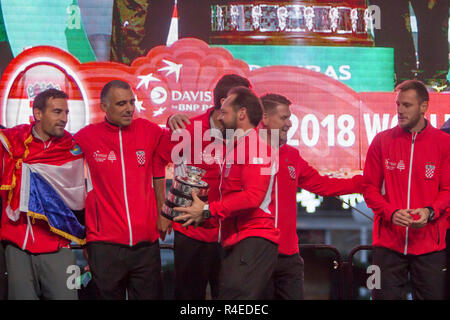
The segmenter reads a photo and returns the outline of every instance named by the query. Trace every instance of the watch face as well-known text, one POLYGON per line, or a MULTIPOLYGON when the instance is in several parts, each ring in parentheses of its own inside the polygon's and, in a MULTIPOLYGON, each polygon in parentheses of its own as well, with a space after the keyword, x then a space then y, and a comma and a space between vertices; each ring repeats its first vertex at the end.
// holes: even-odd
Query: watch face
POLYGON ((211 212, 208 210, 203 210, 203 218, 207 219, 211 217, 211 212))

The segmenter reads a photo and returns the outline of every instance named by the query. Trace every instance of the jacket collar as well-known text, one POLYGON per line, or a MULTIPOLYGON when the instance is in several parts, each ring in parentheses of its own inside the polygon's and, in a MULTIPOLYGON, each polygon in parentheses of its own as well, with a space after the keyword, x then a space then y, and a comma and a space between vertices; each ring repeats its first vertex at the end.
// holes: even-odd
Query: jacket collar
POLYGON ((107 128, 113 131, 117 132, 121 129, 124 130, 126 130, 132 126, 135 120, 133 119, 130 125, 126 127, 120 127, 120 126, 109 121, 106 116, 103 122, 103 123, 107 128))
MULTIPOLYGON (((427 132, 431 130, 431 125, 430 127, 429 122, 426 118, 425 120, 425 126, 418 132, 417 133, 416 138, 424 136, 427 132)), ((407 137, 411 137, 413 133, 408 130, 406 130, 397 125, 397 132, 399 132, 399 134, 407 137)))
POLYGON ((68 136, 72 137, 72 135, 66 130, 64 130, 64 135, 65 136, 61 137, 50 136, 48 140, 47 141, 43 141, 43 140, 39 135, 37 132, 35 127, 36 123, 35 121, 32 121, 29 126, 27 132, 28 132, 28 136, 31 135, 33 136, 34 141, 50 145, 49 144, 54 142, 57 143, 68 136))

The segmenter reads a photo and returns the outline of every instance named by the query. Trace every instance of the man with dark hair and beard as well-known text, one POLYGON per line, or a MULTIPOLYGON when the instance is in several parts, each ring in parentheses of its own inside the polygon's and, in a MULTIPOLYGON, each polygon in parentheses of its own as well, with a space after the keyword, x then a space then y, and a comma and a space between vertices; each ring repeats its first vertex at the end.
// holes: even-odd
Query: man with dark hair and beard
POLYGON ((198 225, 207 219, 208 223, 221 223, 221 242, 225 250, 225 256, 222 262, 219 278, 219 299, 261 299, 265 297, 267 287, 276 264, 279 236, 279 230, 275 228, 275 214, 269 210, 269 205, 275 195, 273 185, 276 171, 274 164, 271 160, 270 147, 260 138, 256 127, 262 118, 263 110, 260 100, 250 89, 243 87, 237 87, 230 90, 227 97, 222 104, 219 119, 226 133, 228 142, 221 168, 220 198, 207 204, 199 199, 193 191, 193 205, 185 209, 181 207, 175 209, 184 213, 174 219, 176 221, 185 221, 182 226, 198 225))
POLYGON ((75 257, 69 246, 71 240, 84 245, 85 232, 84 227, 76 220, 75 211, 83 210, 85 197, 83 163, 82 155, 79 148, 74 142, 71 134, 64 130, 68 119, 69 108, 66 94, 60 90, 49 89, 38 94, 33 103, 33 114, 35 121, 30 124, 24 124, 11 128, 1 130, 0 139, 3 145, 0 149, 2 178, 1 189, 7 192, 3 205, 1 227, 1 239, 6 244, 5 251, 8 274, 8 299, 31 300, 45 299, 72 300, 78 299, 76 287, 70 288, 68 284, 68 267, 76 265, 75 257))
POLYGON ((364 197, 368 206, 374 211, 373 246, 373 263, 381 269, 381 287, 373 290, 373 299, 405 299, 409 273, 412 289, 413 299, 444 299, 446 273, 445 236, 447 225, 446 211, 450 206, 450 136, 431 126, 424 116, 428 108, 429 96, 425 85, 420 81, 408 80, 396 87, 398 126, 377 134, 369 147, 364 169, 363 181, 364 197))
MULTIPOLYGON (((201 226, 196 228, 192 226, 184 228, 178 223, 172 224, 175 231, 174 240, 175 295, 175 299, 186 300, 202 300, 206 298, 206 288, 209 283, 212 298, 218 298, 218 279, 222 253, 219 236, 219 225, 207 229, 201 226), (194 268, 196 271, 195 276, 191 275, 194 268)), ((190 155, 184 154, 186 161, 206 171, 202 180, 209 184, 208 202, 217 201, 220 197, 220 164, 205 157, 198 159, 198 155, 193 154, 196 145, 200 146, 202 154, 211 142, 221 146, 224 145, 223 137, 214 133, 222 129, 222 124, 218 119, 221 113, 221 106, 226 97, 229 90, 238 86, 251 87, 250 82, 245 78, 236 74, 226 74, 219 79, 213 90, 214 102, 214 107, 202 114, 189 119, 185 114, 175 114, 168 119, 168 126, 174 131, 178 129, 185 129, 190 138, 190 155)), ((185 176, 186 162, 174 166, 174 176, 185 176)), ((170 233, 170 222, 167 221, 165 229, 170 233)), ((212 157, 220 157, 220 155, 213 154, 212 157)))

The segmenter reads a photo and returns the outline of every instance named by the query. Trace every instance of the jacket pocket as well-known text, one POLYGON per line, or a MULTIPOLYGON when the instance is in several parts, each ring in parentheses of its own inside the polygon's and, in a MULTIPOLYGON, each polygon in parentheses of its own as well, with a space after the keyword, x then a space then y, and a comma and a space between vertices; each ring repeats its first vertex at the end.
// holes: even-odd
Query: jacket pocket
POLYGON ((437 235, 437 243, 439 246, 440 242, 440 234, 439 225, 440 224, 436 223, 437 235))
POLYGON ((381 231, 382 225, 382 220, 381 216, 379 221, 378 228, 378 238, 380 238, 381 231))

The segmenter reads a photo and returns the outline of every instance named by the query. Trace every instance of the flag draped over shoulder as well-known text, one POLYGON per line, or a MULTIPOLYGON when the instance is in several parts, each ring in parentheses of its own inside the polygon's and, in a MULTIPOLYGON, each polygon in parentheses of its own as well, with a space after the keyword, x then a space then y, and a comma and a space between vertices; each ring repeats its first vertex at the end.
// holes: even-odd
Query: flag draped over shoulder
POLYGON ((63 137, 53 139, 47 148, 37 149, 30 146, 33 139, 32 125, 20 125, 10 129, 0 130, 0 140, 8 154, 4 159, 4 173, 2 177, 1 190, 8 190, 6 212, 10 220, 17 221, 22 212, 33 218, 45 220, 48 224, 51 231, 65 238, 80 244, 85 244, 85 227, 80 224, 73 211, 84 209, 85 195, 83 156, 80 149, 74 142, 70 133, 66 132, 63 137))

